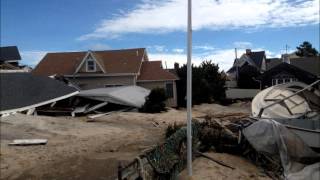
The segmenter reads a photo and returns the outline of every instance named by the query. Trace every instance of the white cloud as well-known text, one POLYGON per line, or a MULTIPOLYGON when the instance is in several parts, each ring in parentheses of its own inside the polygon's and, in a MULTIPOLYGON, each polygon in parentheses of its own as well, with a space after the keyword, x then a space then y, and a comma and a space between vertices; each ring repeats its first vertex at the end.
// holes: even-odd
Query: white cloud
POLYGON ((100 50, 108 50, 112 48, 109 46, 110 45, 99 43, 95 43, 97 44, 91 44, 87 46, 89 50, 97 50, 95 51, 100 50))
POLYGON ((197 50, 213 50, 216 48, 210 45, 196 45, 192 47, 197 50))
POLYGON ((34 67, 34 66, 38 64, 40 60, 44 57, 46 53, 49 53, 46 51, 33 50, 31 51, 22 51, 20 52, 22 59, 21 63, 27 65, 34 67))
POLYGON ((153 45, 151 46, 147 46, 148 49, 152 51, 160 52, 169 51, 165 48, 167 47, 163 45, 153 45))
POLYGON ((184 49, 180 48, 175 48, 177 49, 172 49, 172 52, 177 53, 183 53, 184 51, 184 49))
MULTIPOLYGON (((200 65, 202 61, 207 60, 211 60, 215 63, 219 65, 221 71, 222 70, 227 71, 228 69, 232 67, 235 57, 235 53, 234 49, 229 49, 209 50, 209 51, 198 53, 193 53, 192 58, 192 63, 196 65, 200 65)), ((187 57, 186 54, 172 53, 149 53, 149 59, 152 60, 162 60, 164 67, 166 62, 168 68, 172 68, 174 67, 174 63, 177 62, 181 65, 186 64, 187 60, 186 61, 187 57)), ((267 57, 280 57, 281 53, 279 52, 273 52, 265 49, 266 53, 267 57)), ((245 53, 245 49, 238 49, 238 57, 245 53)), ((254 48, 256 49, 252 49, 252 51, 263 51, 264 49, 262 48, 254 48)))
MULTIPOLYGON (((266 0, 225 0, 221 1, 213 0, 198 0, 193 2, 193 30, 209 29, 209 30, 232 29, 242 28, 248 30, 267 27, 273 28, 302 26, 310 24, 319 24, 319 0, 266 0)), ((187 0, 144 0, 132 10, 124 11, 119 9, 120 13, 102 21, 93 32, 79 37, 80 40, 99 38, 111 38, 118 37, 124 34, 133 33, 160 33, 178 31, 185 31, 186 27, 187 7, 187 0)))
POLYGON ((239 41, 238 42, 234 42, 233 45, 237 48, 243 49, 250 48, 252 47, 252 43, 251 42, 239 41))

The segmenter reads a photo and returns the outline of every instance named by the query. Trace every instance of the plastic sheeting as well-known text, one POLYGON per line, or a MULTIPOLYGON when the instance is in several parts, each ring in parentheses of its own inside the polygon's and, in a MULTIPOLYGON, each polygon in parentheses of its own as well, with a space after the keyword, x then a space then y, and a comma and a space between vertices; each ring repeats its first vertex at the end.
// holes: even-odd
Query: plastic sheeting
POLYGON ((254 123, 248 127, 243 130, 243 134, 252 146, 259 152, 276 156, 279 156, 281 161, 282 166, 284 169, 284 175, 285 179, 294 180, 320 180, 320 154, 316 153, 301 140, 297 135, 293 133, 283 125, 273 120, 262 119, 254 123))

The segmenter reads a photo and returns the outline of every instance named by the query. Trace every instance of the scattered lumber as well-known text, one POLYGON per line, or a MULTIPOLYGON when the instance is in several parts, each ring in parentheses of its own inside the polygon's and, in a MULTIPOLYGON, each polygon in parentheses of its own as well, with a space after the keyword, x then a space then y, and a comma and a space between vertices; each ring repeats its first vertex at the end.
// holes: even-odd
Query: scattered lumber
POLYGON ((48 140, 46 139, 16 139, 15 141, 14 139, 12 143, 9 143, 9 145, 14 146, 23 146, 38 145, 43 145, 47 144, 48 140))

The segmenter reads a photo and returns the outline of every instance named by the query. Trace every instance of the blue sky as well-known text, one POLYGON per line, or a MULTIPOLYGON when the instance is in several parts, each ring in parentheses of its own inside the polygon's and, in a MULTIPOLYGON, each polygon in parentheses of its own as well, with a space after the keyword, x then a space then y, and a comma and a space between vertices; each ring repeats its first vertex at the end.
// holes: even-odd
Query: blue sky
MULTIPOLYGON (((22 56, 24 64, 35 65, 48 52, 116 49, 142 47, 146 47, 150 60, 164 60, 170 68, 174 62, 186 63, 186 0, 56 0, 30 0, 26 1, 16 0, 1 0, 1 46, 17 45, 22 56)), ((219 64, 222 69, 226 70, 232 65, 234 57, 234 48, 238 48, 238 55, 242 54, 247 47, 256 50, 265 50, 268 57, 279 57, 284 51, 287 43, 290 52, 304 40, 310 41, 319 51, 319 0, 193 0, 193 62, 197 64, 206 59, 210 59, 219 64)))

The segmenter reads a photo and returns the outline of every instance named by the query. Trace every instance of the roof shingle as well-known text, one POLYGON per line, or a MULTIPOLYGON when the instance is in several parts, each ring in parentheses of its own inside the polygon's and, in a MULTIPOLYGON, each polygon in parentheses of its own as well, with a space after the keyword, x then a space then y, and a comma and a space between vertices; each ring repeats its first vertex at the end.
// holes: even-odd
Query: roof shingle
POLYGON ((177 80, 178 78, 172 73, 168 71, 163 69, 161 65, 162 64, 161 61, 144 61, 142 64, 142 66, 140 72, 140 76, 138 77, 138 81, 152 81, 169 80, 177 80))
MULTIPOLYGON (((136 49, 110 50, 104 51, 92 51, 93 55, 101 65, 104 69, 106 73, 138 73, 140 66, 145 54, 145 48, 138 48, 136 49)), ((52 53, 48 53, 35 68, 32 73, 38 75, 43 75, 47 76, 55 74, 64 75, 72 75, 80 64, 87 53, 88 52, 72 52, 52 53)))

